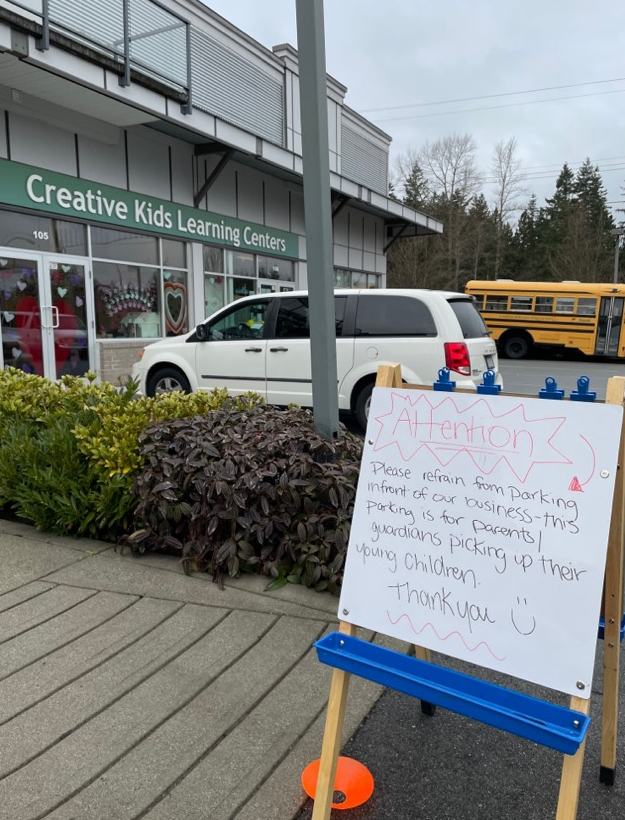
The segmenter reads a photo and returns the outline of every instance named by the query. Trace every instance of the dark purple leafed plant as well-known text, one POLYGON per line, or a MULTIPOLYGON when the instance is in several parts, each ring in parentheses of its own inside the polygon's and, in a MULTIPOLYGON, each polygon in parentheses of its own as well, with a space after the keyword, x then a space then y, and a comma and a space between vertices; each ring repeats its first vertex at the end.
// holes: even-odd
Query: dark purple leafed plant
POLYGON ((275 587, 290 582, 335 592, 340 586, 362 449, 362 440, 343 429, 341 439, 332 442, 321 437, 314 428, 312 414, 297 407, 285 410, 258 404, 242 411, 225 407, 201 417, 152 424, 140 438, 146 466, 134 485, 139 501, 135 514, 136 531, 125 540, 136 551, 157 550, 180 553, 186 570, 210 571, 218 582, 225 571, 234 577, 242 570, 251 570, 271 576, 275 587))

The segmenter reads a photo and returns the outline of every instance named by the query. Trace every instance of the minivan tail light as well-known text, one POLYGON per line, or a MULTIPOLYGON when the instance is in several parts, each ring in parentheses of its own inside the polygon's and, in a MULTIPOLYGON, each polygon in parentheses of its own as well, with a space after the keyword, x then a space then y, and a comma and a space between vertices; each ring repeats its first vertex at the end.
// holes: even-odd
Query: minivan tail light
POLYGON ((445 354, 445 360, 446 366, 451 371, 456 372, 462 375, 471 376, 471 368, 469 352, 467 346, 464 342, 452 342, 444 344, 445 354))

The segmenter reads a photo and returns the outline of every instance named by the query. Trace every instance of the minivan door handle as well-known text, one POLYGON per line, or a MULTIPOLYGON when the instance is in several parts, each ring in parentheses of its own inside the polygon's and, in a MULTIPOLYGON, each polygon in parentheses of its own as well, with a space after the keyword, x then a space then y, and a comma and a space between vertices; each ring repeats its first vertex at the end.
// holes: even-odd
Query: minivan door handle
POLYGON ((245 348, 245 352, 262 352, 262 347, 248 347, 250 348, 245 348))
POLYGON ((276 347, 274 348, 270 348, 270 351, 273 352, 288 352, 288 348, 286 347, 276 347))

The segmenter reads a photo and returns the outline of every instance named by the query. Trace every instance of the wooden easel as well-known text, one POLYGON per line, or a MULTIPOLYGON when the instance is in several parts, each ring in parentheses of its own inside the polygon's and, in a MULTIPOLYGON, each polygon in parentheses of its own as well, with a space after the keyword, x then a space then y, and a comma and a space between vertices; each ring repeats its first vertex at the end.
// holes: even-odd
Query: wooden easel
MULTIPOLYGON (((619 469, 616 478, 604 582, 605 612, 604 643, 604 684, 600 780, 607 784, 613 784, 616 765, 620 639, 623 592, 623 540, 625 529, 625 485, 622 468, 625 463, 625 439, 622 428, 618 456, 619 469)), ((349 685, 350 673, 343 668, 335 668, 332 676, 312 820, 329 820, 349 685)), ((583 740, 574 754, 565 754, 564 759, 557 807, 556 820, 576 820, 585 746, 583 740)), ((376 385, 381 387, 402 387, 400 365, 379 367, 376 385)), ((608 381, 606 403, 624 405, 625 377, 613 377, 608 381)), ((580 715, 588 716, 590 708, 590 700, 572 696, 569 709, 580 715)), ((355 625, 340 620, 338 629, 339 635, 355 637, 357 630, 355 625)), ((423 662, 430 666, 430 651, 422 647, 415 647, 416 664, 423 662)), ((361 673, 364 678, 381 679, 361 673)))

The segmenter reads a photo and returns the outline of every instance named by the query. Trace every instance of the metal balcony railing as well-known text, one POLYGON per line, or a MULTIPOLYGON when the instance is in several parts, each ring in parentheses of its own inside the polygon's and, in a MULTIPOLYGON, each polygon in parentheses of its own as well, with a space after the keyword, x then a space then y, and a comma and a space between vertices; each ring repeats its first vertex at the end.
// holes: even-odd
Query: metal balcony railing
POLYGON ((20 2, 4 2, 0 5, 22 10, 30 20, 34 18, 41 20, 41 36, 36 47, 43 51, 50 47, 50 32, 56 32, 107 57, 121 66, 120 85, 127 86, 131 84, 131 72, 134 70, 186 95, 183 113, 191 113, 192 100, 191 87, 191 28, 189 22, 156 0, 81 0, 80 4, 72 0, 20 0, 20 2))

